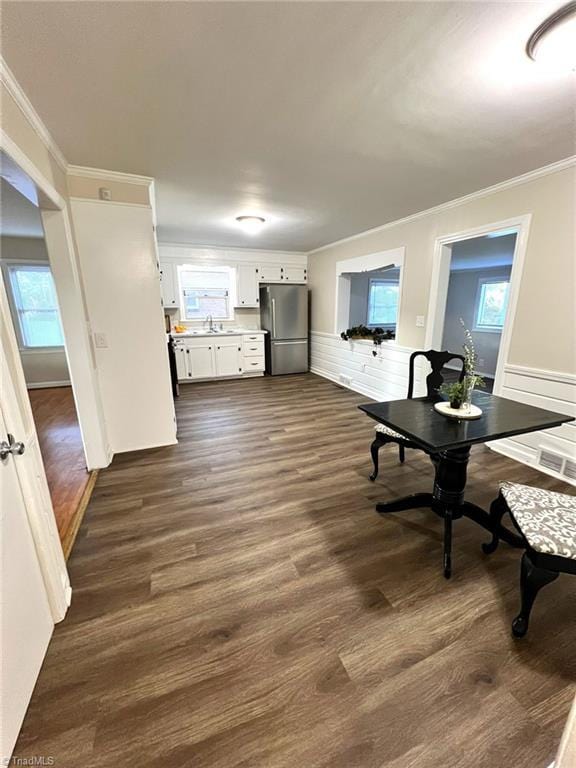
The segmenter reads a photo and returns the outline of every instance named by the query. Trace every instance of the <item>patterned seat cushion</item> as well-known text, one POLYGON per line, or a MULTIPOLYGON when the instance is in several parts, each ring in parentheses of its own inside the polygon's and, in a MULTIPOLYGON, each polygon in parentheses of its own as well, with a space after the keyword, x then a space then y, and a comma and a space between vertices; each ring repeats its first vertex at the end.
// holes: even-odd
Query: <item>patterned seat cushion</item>
POLYGON ((576 560, 576 496, 545 490, 509 482, 500 485, 501 492, 515 520, 531 547, 538 552, 576 560))
POLYGON ((407 438, 392 429, 388 427, 383 424, 377 424, 374 430, 380 433, 395 440, 401 440, 399 441, 409 442, 407 438))

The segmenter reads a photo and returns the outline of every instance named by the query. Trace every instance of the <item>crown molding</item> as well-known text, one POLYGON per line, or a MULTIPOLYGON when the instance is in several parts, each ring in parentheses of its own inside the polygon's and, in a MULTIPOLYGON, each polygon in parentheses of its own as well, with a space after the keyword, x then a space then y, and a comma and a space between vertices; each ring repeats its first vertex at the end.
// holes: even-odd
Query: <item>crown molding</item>
POLYGON ((223 253, 228 252, 251 253, 258 255, 272 254, 279 256, 306 256, 308 252, 304 251, 294 251, 258 248, 252 248, 241 246, 203 245, 199 244, 158 240, 158 247, 188 249, 186 250, 209 251, 223 253))
POLYGON ((564 159, 480 190, 410 215, 326 244, 308 252, 310 256, 332 247, 351 242, 369 235, 384 231, 391 228, 417 220, 426 216, 442 212, 507 189, 530 182, 542 177, 565 170, 576 165, 576 154, 564 159))
POLYGON ((122 182, 149 187, 153 185, 154 181, 153 177, 139 175, 108 170, 74 165, 68 165, 67 172, 69 176, 81 177, 95 179, 105 181, 122 182))
POLYGON ((0 74, 2 81, 31 126, 36 134, 64 172, 67 172, 68 164, 63 154, 31 103, 26 94, 18 82, 2 56, 0 56, 0 74))

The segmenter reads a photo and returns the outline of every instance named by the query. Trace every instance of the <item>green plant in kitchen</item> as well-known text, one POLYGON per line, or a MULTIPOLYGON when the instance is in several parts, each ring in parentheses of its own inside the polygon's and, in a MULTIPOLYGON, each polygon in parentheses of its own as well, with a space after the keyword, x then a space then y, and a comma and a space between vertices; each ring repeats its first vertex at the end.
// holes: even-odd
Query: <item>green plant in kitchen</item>
POLYGON ((395 333, 390 330, 385 330, 379 327, 369 328, 363 324, 355 327, 350 328, 345 331, 341 332, 340 336, 342 340, 347 341, 353 339, 362 339, 364 338, 373 340, 374 345, 380 345, 385 340, 393 340, 395 337, 395 333))
POLYGON ((464 355, 464 376, 462 381, 444 384, 440 388, 440 392, 448 398, 451 408, 458 409, 471 402, 471 395, 474 388, 479 387, 484 387, 485 383, 481 376, 476 373, 477 356, 473 339, 471 332, 467 328, 462 318, 460 318, 460 322, 464 330, 465 342, 463 345, 464 355))

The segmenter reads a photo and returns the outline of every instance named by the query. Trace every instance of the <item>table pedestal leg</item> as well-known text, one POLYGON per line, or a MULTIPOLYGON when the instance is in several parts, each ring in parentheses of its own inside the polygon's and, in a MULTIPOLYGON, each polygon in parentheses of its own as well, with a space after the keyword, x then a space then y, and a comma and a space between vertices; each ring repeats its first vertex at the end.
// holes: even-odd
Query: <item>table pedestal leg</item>
POLYGON ((464 492, 467 476, 467 468, 470 452, 470 446, 447 450, 433 456, 436 469, 433 493, 418 493, 389 502, 377 504, 376 509, 379 514, 384 514, 418 508, 430 508, 444 520, 444 546, 443 559, 444 577, 451 578, 452 521, 465 516, 492 533, 496 530, 499 538, 514 546, 523 546, 521 539, 512 533, 488 515, 483 509, 472 503, 464 500, 464 492))

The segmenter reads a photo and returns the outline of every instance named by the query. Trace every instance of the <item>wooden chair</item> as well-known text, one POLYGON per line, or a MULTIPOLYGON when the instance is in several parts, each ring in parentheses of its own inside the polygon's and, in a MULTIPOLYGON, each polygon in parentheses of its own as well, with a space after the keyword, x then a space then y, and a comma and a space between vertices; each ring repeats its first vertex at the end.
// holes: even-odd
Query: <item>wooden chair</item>
POLYGON ((576 574, 576 496, 544 490, 511 482, 501 483, 499 496, 491 503, 490 514, 495 526, 492 541, 483 545, 484 553, 489 554, 496 550, 499 540, 497 532, 504 514, 508 512, 523 541, 525 548, 521 563, 520 587, 521 591, 521 611, 512 623, 512 634, 519 639, 527 633, 533 602, 541 588, 556 579, 560 572, 576 574))
MULTIPOLYGON (((458 381, 462 381, 465 375, 464 364, 464 357, 459 354, 443 351, 427 350, 429 351, 417 351, 411 354, 409 362, 409 380, 407 398, 412 399, 414 388, 414 367, 416 357, 423 356, 428 360, 432 369, 426 379, 427 397, 433 399, 438 397, 438 390, 444 382, 442 370, 445 365, 452 360, 461 360, 461 369, 458 376, 458 381)), ((421 446, 412 442, 397 432, 382 424, 377 424, 375 428, 376 436, 370 447, 371 455, 374 466, 374 470, 369 479, 374 481, 378 474, 378 457, 379 449, 384 445, 391 443, 397 444, 399 448, 399 459, 402 464, 405 459, 405 448, 423 450, 421 446)))

